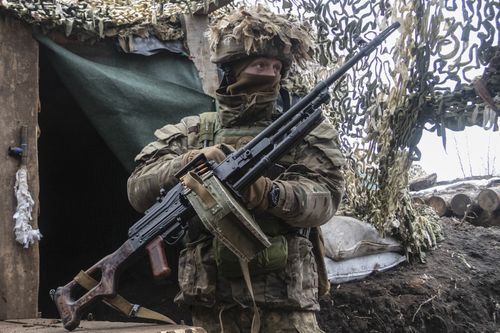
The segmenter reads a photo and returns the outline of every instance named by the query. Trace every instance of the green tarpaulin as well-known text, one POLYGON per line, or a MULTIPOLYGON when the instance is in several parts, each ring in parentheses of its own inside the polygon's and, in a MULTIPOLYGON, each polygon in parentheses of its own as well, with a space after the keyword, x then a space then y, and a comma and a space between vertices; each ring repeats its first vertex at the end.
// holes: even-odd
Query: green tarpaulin
POLYGON ((164 52, 149 56, 119 53, 110 43, 100 43, 97 47, 81 44, 69 45, 66 49, 45 36, 37 35, 37 39, 49 50, 50 61, 62 80, 84 112, 111 149, 128 171, 132 171, 135 165, 133 159, 145 144, 155 139, 153 135, 154 130, 168 123, 175 123, 185 116, 213 110, 213 99, 203 92, 197 71, 192 62, 185 56, 164 52))

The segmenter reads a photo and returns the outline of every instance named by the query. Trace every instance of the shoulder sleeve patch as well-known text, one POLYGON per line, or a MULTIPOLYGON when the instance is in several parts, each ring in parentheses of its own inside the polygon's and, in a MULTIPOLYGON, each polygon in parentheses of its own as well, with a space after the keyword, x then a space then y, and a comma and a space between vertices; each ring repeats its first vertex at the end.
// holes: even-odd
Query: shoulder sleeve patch
POLYGON ((188 136, 188 129, 193 126, 199 123, 199 116, 190 116, 184 118, 177 124, 173 125, 169 124, 155 131, 154 134, 158 140, 150 143, 143 148, 142 150, 135 158, 136 161, 144 160, 158 151, 166 148, 172 145, 174 140, 181 139, 188 136))
POLYGON ((175 125, 169 124, 161 128, 156 130, 154 133, 158 140, 164 141, 167 143, 173 139, 180 136, 185 136, 187 133, 187 129, 185 129, 183 124, 181 123, 180 123, 175 125))

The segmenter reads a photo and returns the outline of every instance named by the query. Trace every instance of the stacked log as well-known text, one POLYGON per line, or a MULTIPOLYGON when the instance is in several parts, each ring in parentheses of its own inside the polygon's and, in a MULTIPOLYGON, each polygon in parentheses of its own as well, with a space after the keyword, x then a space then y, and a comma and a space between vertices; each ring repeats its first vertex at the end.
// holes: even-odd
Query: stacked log
POLYGON ((419 197, 413 197, 412 200, 413 203, 416 204, 422 205, 426 204, 425 200, 423 198, 419 197))
POLYGON ((436 173, 432 173, 432 174, 419 177, 409 181, 410 192, 411 191, 418 191, 420 190, 429 188, 435 185, 436 183, 437 178, 437 174, 436 173))
POLYGON ((454 215, 458 217, 463 217, 467 214, 476 213, 478 210, 478 206, 476 198, 478 194, 477 192, 461 192, 463 193, 458 193, 453 196, 450 202, 450 207, 454 215))
POLYGON ((488 188, 481 190, 477 198, 478 204, 481 208, 483 212, 478 219, 478 221, 481 225, 488 226, 494 226, 492 225, 500 226, 500 186, 488 188))
POLYGON ((416 204, 420 204, 425 203, 434 209, 438 216, 454 216, 460 218, 465 218, 470 222, 477 225, 485 226, 500 225, 500 178, 492 179, 488 182, 461 182, 442 187, 442 186, 412 193, 412 201, 416 204))
POLYGON ((482 210, 479 216, 472 221, 470 222, 475 225, 487 227, 496 226, 500 226, 500 209, 492 212, 490 212, 483 210, 482 210))
POLYGON ((452 216, 463 217, 467 214, 478 211, 478 204, 475 198, 477 194, 473 192, 461 192, 454 194, 450 193, 438 194, 433 195, 425 199, 426 204, 433 208, 437 215, 441 217, 444 216, 452 216))
POLYGON ((498 209, 500 209, 500 186, 496 187, 494 187, 481 190, 478 196, 478 203, 479 205, 482 209, 491 213, 498 209))
POLYGON ((426 200, 426 202, 430 207, 434 209, 438 216, 442 217, 443 216, 449 216, 451 211, 450 206, 450 202, 452 197, 449 195, 433 195, 426 200))

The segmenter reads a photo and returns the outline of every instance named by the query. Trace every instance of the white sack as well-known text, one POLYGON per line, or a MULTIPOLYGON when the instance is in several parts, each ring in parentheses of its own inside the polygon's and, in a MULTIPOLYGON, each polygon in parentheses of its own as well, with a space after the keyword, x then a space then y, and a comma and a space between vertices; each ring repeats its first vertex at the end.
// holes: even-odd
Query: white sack
POLYGON ((390 237, 381 237, 375 227, 367 223, 351 217, 343 216, 334 216, 330 221, 323 225, 321 227, 325 243, 325 256, 336 261, 373 254, 387 252, 398 252, 402 251, 402 246, 398 241, 390 237))
POLYGON ((385 252, 387 253, 373 254, 349 259, 341 261, 334 261, 331 259, 326 257, 324 258, 329 281, 337 284, 362 279, 375 272, 382 272, 394 267, 406 261, 406 257, 400 254, 393 252, 385 252))

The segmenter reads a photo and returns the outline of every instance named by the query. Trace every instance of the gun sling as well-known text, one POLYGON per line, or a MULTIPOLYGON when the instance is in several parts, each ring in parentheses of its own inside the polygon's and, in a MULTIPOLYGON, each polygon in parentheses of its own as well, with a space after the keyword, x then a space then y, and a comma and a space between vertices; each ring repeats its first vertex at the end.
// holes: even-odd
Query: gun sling
MULTIPOLYGON (((205 210, 209 210, 219 206, 222 211, 223 202, 219 197, 214 198, 214 193, 219 193, 221 192, 213 189, 213 184, 207 181, 206 177, 203 179, 193 172, 188 172, 182 179, 183 184, 194 192, 198 197, 198 199, 192 196, 187 195, 194 207, 198 207, 197 202, 198 201, 203 204, 205 210), (218 204, 217 198, 220 200, 218 204), (211 189, 213 192, 209 193, 211 189)), ((255 300, 248 264, 249 260, 256 255, 253 250, 250 257, 236 250, 235 254, 238 258, 245 282, 253 302, 253 316, 251 328, 251 333, 258 333, 261 325, 259 310, 255 300)), ((223 234, 220 238, 222 242, 231 248, 234 248, 231 243, 226 243, 229 241, 223 234)), ((215 226, 215 229, 206 224, 205 225, 206 227, 223 233, 222 225, 215 226)), ((271 246, 264 233, 263 235, 266 242, 263 248, 271 246)), ((251 225, 260 232, 263 233, 254 221, 251 225)), ((199 216, 207 216, 200 211, 199 216)), ((204 222, 202 217, 202 223, 209 223, 206 219, 204 222)), ((221 319, 220 323, 223 331, 223 324, 221 319)), ((244 208, 239 208, 239 211, 244 211, 244 208)), ((215 180, 216 178, 210 176, 210 179, 215 180)), ((212 220, 215 222, 219 220, 218 218, 212 220)), ((218 210, 214 210, 215 214, 218 210)), ((244 219, 239 220, 243 221, 244 219)))
MULTIPOLYGON (((175 325, 177 323, 170 318, 155 311, 148 309, 137 304, 133 304, 128 301, 120 295, 116 295, 115 297, 104 297, 103 302, 109 306, 123 313, 128 317, 135 317, 139 318, 155 320, 175 325)), ((94 288, 98 283, 98 282, 85 272, 81 270, 74 279, 79 285, 87 290, 94 288)))

